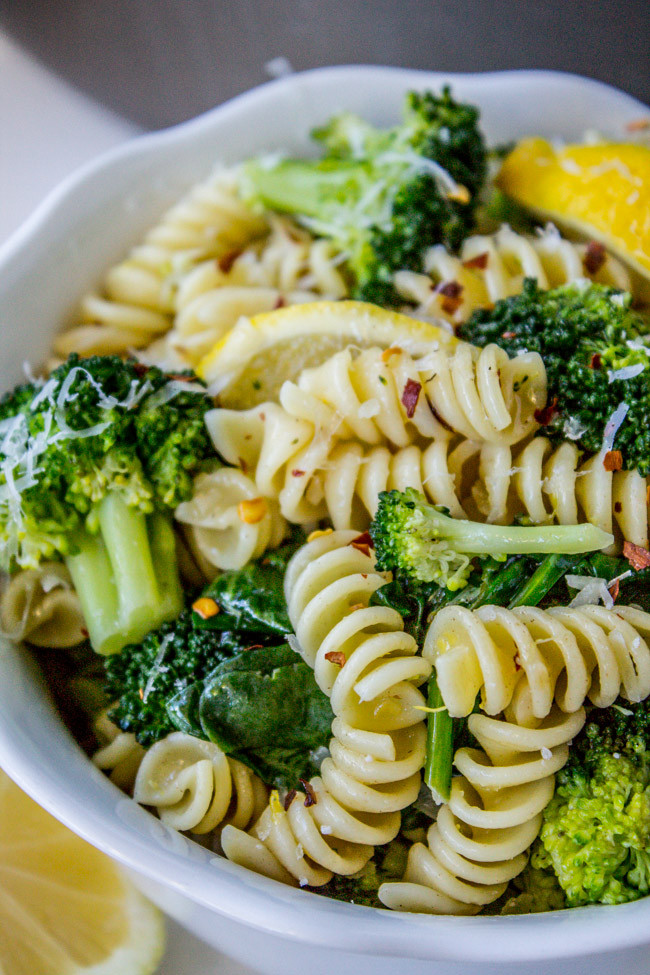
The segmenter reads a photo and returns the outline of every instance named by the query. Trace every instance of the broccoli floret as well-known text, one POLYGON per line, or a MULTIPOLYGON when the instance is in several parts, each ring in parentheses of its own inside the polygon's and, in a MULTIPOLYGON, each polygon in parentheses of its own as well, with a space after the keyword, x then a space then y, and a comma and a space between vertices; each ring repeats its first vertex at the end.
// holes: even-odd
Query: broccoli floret
POLYGON ((380 493, 378 510, 369 529, 375 549, 377 567, 420 582, 433 582, 454 592, 467 584, 472 569, 471 560, 474 556, 505 556, 509 554, 563 553, 568 554, 603 549, 612 543, 612 536, 593 525, 510 527, 453 519, 440 508, 428 503, 423 495, 414 489, 408 488, 403 492, 396 490, 380 493))
POLYGON ((201 386, 114 356, 80 358, 74 354, 43 383, 33 382, 19 387, 0 401, 0 568, 36 567, 43 558, 64 557, 81 602, 94 650, 110 654, 181 612, 182 604, 170 510, 191 495, 192 477, 213 454, 202 419, 210 405, 201 386))
POLYGON ((592 709, 586 727, 573 742, 568 763, 558 774, 556 794, 545 810, 539 843, 532 857, 532 866, 553 870, 566 895, 568 907, 595 903, 612 904, 634 900, 650 892, 650 759, 646 749, 650 738, 650 707, 647 700, 634 706, 622 701, 604 710, 592 709))
POLYGON ((594 454, 602 449, 606 425, 622 402, 627 408, 627 414, 616 436, 615 447, 621 451, 623 469, 638 469, 643 476, 650 474, 650 426, 647 421, 650 410, 650 348, 647 323, 630 308, 631 295, 603 285, 576 283, 543 292, 533 279, 526 279, 522 294, 498 302, 493 309, 476 311, 459 331, 463 338, 479 346, 495 342, 512 356, 521 351, 537 351, 545 363, 548 385, 548 402, 545 431, 556 441, 572 439, 594 454), (617 370, 636 366, 635 374, 616 378, 617 370))
POLYGON ((422 270, 425 250, 440 242, 455 250, 473 227, 476 204, 486 176, 486 150, 478 125, 478 110, 472 106, 455 102, 446 87, 440 96, 410 92, 406 98, 402 125, 383 131, 350 114, 339 115, 312 135, 324 145, 326 153, 319 161, 286 159, 250 161, 244 168, 244 191, 250 198, 276 210, 290 213, 317 235, 331 239, 346 255, 356 298, 382 305, 403 304, 393 285, 393 273, 399 269, 422 270))
POLYGON ((146 635, 140 644, 127 645, 120 653, 107 657, 104 663, 106 677, 105 690, 108 699, 115 702, 109 716, 122 730, 134 732, 138 741, 146 747, 177 729, 170 717, 167 706, 170 700, 196 682, 202 680, 221 661, 228 658, 250 644, 251 636, 247 633, 240 636, 232 632, 208 629, 197 626, 196 614, 188 607, 174 620, 166 623, 146 635))

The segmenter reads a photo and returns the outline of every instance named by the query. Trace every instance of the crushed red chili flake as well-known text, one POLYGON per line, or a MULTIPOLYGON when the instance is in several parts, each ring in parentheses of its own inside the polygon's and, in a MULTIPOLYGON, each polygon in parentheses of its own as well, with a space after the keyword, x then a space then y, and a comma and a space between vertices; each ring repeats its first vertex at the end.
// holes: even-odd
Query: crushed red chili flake
POLYGON ((286 303, 284 297, 280 295, 277 299, 273 307, 273 310, 277 310, 281 308, 285 307, 286 303))
POLYGON ((374 547, 372 538, 369 532, 365 532, 353 539, 347 544, 361 552, 368 557, 370 554, 370 550, 374 547))
POLYGON ((225 274, 228 274, 232 268, 233 265, 236 260, 242 253, 241 249, 234 249, 221 256, 217 261, 218 268, 225 274))
POLYGON ((602 360, 601 355, 597 353, 593 353, 591 357, 589 365, 591 369, 601 369, 602 360))
POLYGON ((248 473, 248 466, 246 462, 243 458, 239 456, 238 459, 238 464, 244 474, 248 473))
POLYGON ((89 631, 84 627, 82 627, 80 631, 83 637, 87 639, 89 636, 89 631))
POLYGON ((340 651, 330 651, 324 655, 325 659, 342 668, 345 664, 347 659, 344 653, 340 651))
POLYGON ((650 128, 650 118, 638 118, 640 119, 633 120, 627 123, 625 127, 628 132, 633 132, 642 131, 646 129, 650 128))
POLYGON ((285 811, 289 811, 288 810, 290 806, 297 794, 297 789, 291 789, 285 797, 283 805, 285 811))
POLYGON ((478 269, 482 270, 487 267, 489 260, 489 252, 484 252, 473 257, 462 262, 464 267, 468 269, 478 269))
POLYGON ((141 377, 146 374, 149 370, 149 366, 139 362, 133 363, 133 368, 137 376, 141 377))
POLYGON ((516 333, 511 331, 507 331, 501 334, 502 339, 511 339, 516 337, 516 333))
POLYGON ((614 512, 618 514, 622 512, 622 504, 620 501, 616 501, 614 505, 614 512))
POLYGON ((302 778, 299 779, 299 780, 303 786, 306 794, 304 804, 305 807, 309 807, 313 805, 317 804, 317 798, 312 786, 311 786, 310 782, 302 778))
POLYGON ((293 469, 291 473, 293 477, 301 477, 305 475, 305 471, 300 469, 293 469))
POLYGON ((650 567, 650 551, 642 547, 631 542, 625 541, 623 548, 623 554, 630 564, 635 570, 639 570, 650 567))
POLYGON ((207 597, 201 597, 192 604, 193 611, 202 619, 206 620, 215 616, 220 612, 220 608, 214 599, 207 597))
POLYGON ((612 472, 621 470, 623 465, 622 454, 620 450, 611 450, 606 452, 603 459, 603 465, 606 471, 612 472))
POLYGON ((619 594, 620 587, 620 583, 618 579, 617 579, 608 587, 608 591, 615 602, 619 594))
POLYGON ((414 416, 415 411, 422 388, 422 384, 414 380, 409 378, 406 383, 401 397, 401 401, 405 408, 407 417, 410 419, 414 416))
POLYGON ((457 281, 441 282, 434 290, 442 296, 441 305, 442 309, 449 314, 453 314, 457 310, 461 303, 461 295, 464 287, 457 281))
POLYGON ((143 688, 139 688, 138 691, 139 696, 141 700, 144 700, 144 693, 143 688))
POLYGON ((541 409, 535 410, 534 415, 534 419, 542 426, 547 426, 559 411, 557 397, 554 397, 551 402, 541 409))
POLYGON ((590 274, 596 274, 604 264, 607 256, 605 248, 603 244, 593 240, 588 243, 583 259, 583 265, 586 272, 590 274))

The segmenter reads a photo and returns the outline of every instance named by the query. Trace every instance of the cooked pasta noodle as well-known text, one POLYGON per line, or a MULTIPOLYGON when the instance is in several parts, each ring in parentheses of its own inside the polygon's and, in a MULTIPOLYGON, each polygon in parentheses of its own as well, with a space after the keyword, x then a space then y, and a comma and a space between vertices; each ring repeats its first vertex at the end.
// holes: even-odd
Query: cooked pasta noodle
POLYGON ((137 741, 133 733, 121 731, 110 719, 104 710, 94 722, 95 733, 100 743, 100 747, 92 756, 92 763, 106 773, 114 784, 126 792, 132 792, 139 767, 145 754, 145 750, 137 741))
POLYGON ((208 577, 215 575, 218 569, 240 569, 251 560, 260 556, 269 547, 273 548, 279 545, 286 533, 286 523, 277 510, 277 501, 260 498, 255 483, 240 470, 223 467, 211 473, 200 474, 195 478, 193 496, 189 501, 181 503, 175 511, 175 519, 186 527, 188 542, 200 567, 208 577))
POLYGON ((405 299, 416 304, 415 317, 442 318, 454 325, 465 321, 477 309, 494 305, 498 300, 520 293, 526 277, 535 279, 541 288, 547 289, 586 278, 625 290, 630 290, 630 277, 623 264, 609 254, 597 273, 591 273, 585 265, 584 258, 587 245, 574 243, 563 238, 554 226, 550 225, 535 235, 522 235, 505 225, 494 234, 475 236, 465 239, 458 257, 450 254, 442 244, 431 248, 426 255, 425 264, 427 274, 399 270, 394 278, 396 288, 405 299), (444 286, 453 283, 463 289, 449 297, 444 286))
POLYGON ((460 606, 445 607, 436 614, 427 632, 422 654, 435 665, 438 682, 445 705, 453 717, 469 715, 480 692, 482 710, 491 715, 503 713, 522 724, 546 717, 555 703, 563 712, 576 712, 588 698, 596 707, 608 707, 620 695, 627 700, 636 702, 650 696, 650 614, 624 605, 610 610, 600 606, 554 607, 547 610, 524 606, 509 609, 488 605, 472 611, 460 606))
POLYGON ((25 640, 34 645, 44 647, 69 647, 77 645, 87 637, 82 611, 68 571, 61 563, 45 562, 37 569, 20 571, 8 580, 0 601, 0 621, 4 634, 13 640, 25 640))
POLYGON ((519 874, 526 864, 528 849, 539 833, 543 812, 554 793, 554 773, 561 769, 568 759, 568 744, 584 725, 585 713, 583 708, 573 713, 564 715, 555 708, 542 722, 530 727, 476 713, 469 717, 467 726, 481 748, 459 748, 454 757, 454 764, 461 774, 453 778, 449 802, 439 809, 437 819, 428 830, 427 844, 415 843, 409 851, 406 871, 402 882, 382 884, 378 895, 383 904, 395 910, 439 914, 474 914, 503 894, 509 881, 519 874))
POLYGON ((401 810, 414 801, 419 790, 425 748, 424 699, 418 687, 430 674, 430 665, 418 655, 415 640, 405 632, 401 615, 391 608, 367 605, 372 594, 387 581, 385 575, 374 570, 374 558, 364 544, 355 542, 355 532, 323 534, 298 550, 289 565, 284 580, 289 612, 303 658, 313 668, 318 685, 330 697, 334 716, 329 756, 321 763, 320 776, 312 779, 305 792, 298 792, 282 806, 276 794, 250 835, 227 827, 222 836, 223 848, 228 858, 279 879, 317 886, 327 883, 333 873, 347 875, 358 872, 372 854, 374 846, 391 841, 399 830, 401 810))
POLYGON ((155 807, 162 822, 176 829, 205 835, 226 822, 238 828, 245 828, 257 818, 266 805, 268 791, 259 778, 239 761, 227 757, 217 745, 180 732, 173 732, 147 750, 138 770, 133 793, 134 799, 141 804, 155 807))
POLYGON ((179 281, 188 270, 206 259, 220 259, 267 232, 266 219, 251 210, 239 197, 237 168, 219 170, 209 179, 193 188, 180 202, 170 209, 147 235, 143 244, 133 248, 128 257, 109 272, 104 282, 102 294, 90 294, 82 301, 79 323, 55 338, 54 347, 57 356, 66 357, 73 351, 83 355, 112 353, 123 354, 134 348, 143 348, 172 327, 175 294, 179 281))

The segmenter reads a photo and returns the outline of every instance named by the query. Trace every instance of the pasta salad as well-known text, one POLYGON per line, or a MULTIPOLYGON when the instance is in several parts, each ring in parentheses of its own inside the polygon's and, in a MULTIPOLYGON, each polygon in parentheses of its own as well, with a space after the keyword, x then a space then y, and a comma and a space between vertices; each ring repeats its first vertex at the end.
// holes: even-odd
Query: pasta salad
POLYGON ((309 160, 270 155, 219 168, 175 205, 80 304, 77 322, 57 336, 45 371, 0 399, 0 614, 3 634, 33 646, 62 714, 98 768, 161 821, 246 868, 317 894, 391 910, 455 915, 524 913, 629 901, 650 894, 650 431, 649 244, 650 150, 634 130, 618 143, 597 139, 557 147, 535 137, 507 147, 486 147, 477 110, 445 90, 407 94, 402 121, 385 130, 344 112, 313 132, 321 156, 309 160))

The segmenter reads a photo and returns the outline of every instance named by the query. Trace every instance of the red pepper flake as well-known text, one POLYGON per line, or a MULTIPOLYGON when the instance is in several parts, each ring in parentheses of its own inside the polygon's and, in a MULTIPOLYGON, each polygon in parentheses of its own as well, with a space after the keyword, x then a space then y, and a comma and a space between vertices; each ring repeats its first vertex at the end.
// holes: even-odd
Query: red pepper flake
POLYGON ((149 370, 149 366, 146 365, 140 362, 135 362, 132 364, 135 372, 137 376, 141 377, 145 375, 149 370))
POLYGON ((516 337, 516 333, 511 331, 507 331, 501 334, 502 339, 512 339, 516 337))
POLYGON ((591 358, 589 365, 591 369, 600 369, 602 364, 602 359, 600 354, 594 353, 591 358))
POLYGON ((85 639, 89 638, 89 632, 85 627, 81 627, 80 631, 82 635, 85 639))
POLYGON ((305 475, 305 471, 300 469, 293 469, 291 473, 293 477, 301 477, 305 475))
POLYGON ((603 244, 593 240, 588 243, 583 259, 583 266, 586 272, 590 274, 596 274, 604 264, 607 256, 605 248, 603 244))
POLYGON ((307 808, 313 805, 317 804, 317 798, 313 788, 310 783, 304 779, 300 778, 299 780, 303 786, 306 794, 304 804, 307 808))
POLYGON ((620 514, 622 511, 622 504, 620 501, 616 501, 614 505, 614 509, 615 513, 620 514))
POLYGON ((374 547, 372 538, 369 532, 364 532, 349 542, 348 545, 360 551, 366 556, 370 556, 370 550, 374 547))
POLYGON ((242 251, 241 249, 234 249, 221 256, 217 261, 218 268, 225 274, 228 274, 231 270, 233 265, 237 258, 241 255, 242 251))
POLYGON ((620 587, 620 583, 617 578, 608 588, 608 591, 613 599, 615 602, 619 594, 620 587))
POLYGON ((449 314, 453 314, 457 310, 461 303, 461 295, 464 287, 457 281, 449 281, 443 282, 436 287, 435 291, 442 296, 441 304, 442 310, 449 314))
POLYGON ((340 651, 332 651, 325 654, 325 659, 337 665, 342 668, 345 664, 347 659, 344 653, 340 651))
POLYGON ((487 267, 489 260, 489 252, 484 252, 474 257, 462 262, 464 267, 468 269, 478 269, 483 270, 487 267))
POLYGON ((638 118, 640 119, 633 120, 626 124, 625 128, 629 132, 636 132, 645 130, 650 128, 650 118, 638 118))
POLYGON ((623 554, 630 564, 635 570, 639 570, 650 567, 650 551, 642 547, 631 542, 625 541, 623 548, 623 554))
POLYGON ((285 797, 283 805, 286 813, 297 794, 297 789, 291 789, 285 797))
POLYGON ((518 652, 516 652, 513 659, 515 670, 518 671, 522 669, 522 667, 520 659, 518 652))
POLYGON ((143 688, 139 688, 138 691, 139 696, 141 700, 144 700, 144 693, 143 688))
POLYGON ((281 294, 277 299, 273 307, 273 310, 277 310, 281 308, 285 307, 286 303, 285 299, 281 294))
POLYGON ((621 450, 610 450, 605 455, 603 459, 603 465, 606 471, 611 472, 622 470, 623 462, 621 450))
POLYGON ((551 402, 542 409, 535 410, 534 414, 534 418, 541 426, 545 426, 549 425, 555 415, 559 413, 557 397, 554 397, 551 402))
POLYGON ((207 597, 201 597, 192 604, 193 611, 199 615, 201 619, 206 620, 215 616, 220 612, 220 608, 214 599, 207 597))
POLYGON ((421 383, 409 378, 406 383, 401 397, 401 401, 405 408, 407 417, 411 419, 414 415, 417 404, 422 387, 421 383))

